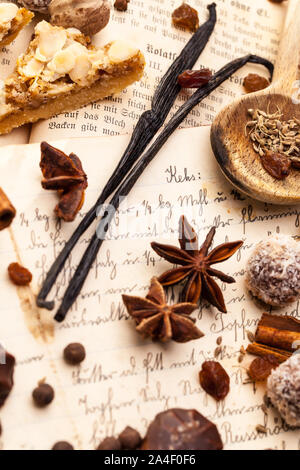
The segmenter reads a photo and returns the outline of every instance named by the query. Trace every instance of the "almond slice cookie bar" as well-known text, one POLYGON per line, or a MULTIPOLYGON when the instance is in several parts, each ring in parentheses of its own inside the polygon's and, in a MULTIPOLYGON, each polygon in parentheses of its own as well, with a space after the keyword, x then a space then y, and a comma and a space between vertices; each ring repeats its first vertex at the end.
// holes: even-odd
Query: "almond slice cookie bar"
POLYGON ((17 36, 22 29, 30 22, 34 15, 33 13, 24 8, 18 8, 15 4, 6 2, 4 3, 0 3, 0 47, 10 44, 17 36))
POLYGON ((67 29, 50 25, 47 21, 42 21, 35 27, 35 34, 26 53, 19 57, 16 68, 13 74, 0 84, 0 134, 9 133, 12 129, 27 123, 32 123, 42 119, 46 119, 57 114, 79 108, 90 103, 120 92, 134 82, 140 79, 143 73, 145 62, 144 57, 140 50, 129 43, 119 40, 110 43, 100 49, 96 49, 91 43, 89 38, 76 29, 67 29))

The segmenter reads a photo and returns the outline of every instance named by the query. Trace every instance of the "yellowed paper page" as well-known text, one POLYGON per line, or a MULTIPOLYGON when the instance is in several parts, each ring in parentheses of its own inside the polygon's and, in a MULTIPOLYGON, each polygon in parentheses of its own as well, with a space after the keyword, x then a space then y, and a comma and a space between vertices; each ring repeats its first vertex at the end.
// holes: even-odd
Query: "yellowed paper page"
MULTIPOLYGON (((101 45, 118 38, 131 40, 144 52, 146 59, 146 67, 143 79, 130 87, 119 95, 89 106, 78 111, 61 115, 34 125, 31 134, 31 142, 38 142, 43 139, 59 139, 67 137, 110 136, 131 132, 142 112, 150 107, 154 90, 162 76, 191 37, 191 33, 175 28, 171 23, 171 13, 183 1, 159 0, 150 0, 144 1, 132 0, 126 12, 118 12, 113 9, 111 21, 107 27, 94 38, 95 44, 101 45)), ((217 1, 218 23, 206 48, 194 68, 207 67, 216 71, 231 60, 250 53, 257 54, 274 61, 276 56, 281 31, 286 10, 284 6, 265 1, 262 6, 260 1, 246 0, 237 3, 230 0, 217 1)), ((211 123, 218 111, 235 97, 243 92, 242 84, 243 78, 250 72, 268 75, 262 66, 248 65, 197 106, 183 122, 182 127, 193 127, 211 123)), ((208 1, 192 0, 188 2, 198 10, 201 23, 205 22, 208 16, 207 7, 208 1)), ((183 91, 171 111, 171 116, 193 91, 183 91)))
MULTIPOLYGON (((69 140, 53 143, 66 152, 77 152, 89 179, 85 205, 73 224, 59 223, 52 214, 58 198, 54 192, 42 190, 39 166, 40 153, 38 144, 1 150, 0 171, 5 190, 12 198, 18 212, 11 229, 0 233, 1 268, 0 277, 1 307, 1 342, 7 350, 16 356, 15 386, 1 411, 3 433, 1 440, 4 449, 50 449, 56 440, 68 440, 77 449, 94 449, 105 436, 119 433, 128 425, 137 428, 143 436, 148 424, 158 412, 172 407, 195 408, 218 426, 226 449, 299 449, 299 431, 289 430, 275 410, 270 407, 265 415, 262 407, 265 387, 242 384, 247 378, 246 369, 253 357, 248 356, 239 364, 240 347, 248 344, 247 331, 254 331, 264 309, 252 301, 244 285, 245 265, 255 243, 277 232, 299 237, 300 207, 277 207, 258 203, 236 192, 223 178, 210 149, 208 127, 178 130, 160 152, 123 203, 99 255, 77 301, 62 324, 52 323, 54 313, 35 309, 33 298, 53 261, 78 223, 97 197, 128 143, 128 136, 110 138, 69 140), (152 240, 178 245, 178 219, 183 213, 198 232, 201 243, 212 225, 218 227, 214 246, 225 241, 244 240, 244 246, 220 268, 237 279, 235 284, 221 285, 229 313, 225 316, 203 302, 193 315, 197 320, 197 325, 205 334, 204 338, 185 344, 170 343, 165 345, 142 339, 135 331, 134 321, 129 319, 121 299, 122 293, 145 297, 151 276, 160 274, 172 266, 159 259, 149 246, 152 240), (200 388, 198 374, 204 360, 213 358, 219 336, 223 337, 221 354, 218 358, 231 377, 231 391, 226 399, 218 404, 200 388), (33 274, 32 288, 19 290, 7 280, 6 267, 18 258, 33 274), (46 410, 33 407, 31 394, 38 381, 44 378, 55 388, 55 400, 46 410), (67 344, 79 341, 86 347, 87 357, 80 367, 67 367, 62 358, 62 351, 67 344), (267 428, 267 434, 257 433, 256 427, 259 423, 267 428)), ((93 231, 94 225, 77 246, 49 297, 55 299, 57 307, 93 231)), ((290 314, 300 319, 299 304, 294 304, 290 308, 279 310, 276 314, 290 314)), ((170 302, 176 300, 169 291, 170 302)))

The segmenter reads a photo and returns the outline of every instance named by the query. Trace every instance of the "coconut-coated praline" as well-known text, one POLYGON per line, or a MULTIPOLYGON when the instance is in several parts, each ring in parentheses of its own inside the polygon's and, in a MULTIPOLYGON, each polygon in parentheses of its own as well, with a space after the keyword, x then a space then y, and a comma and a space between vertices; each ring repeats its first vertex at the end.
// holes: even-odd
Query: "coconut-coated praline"
POLYGON ((248 262, 246 270, 246 283, 248 288, 253 295, 267 304, 276 307, 283 307, 300 299, 300 244, 287 235, 275 235, 257 244, 248 262))
POLYGON ((276 407, 287 424, 293 427, 300 427, 300 353, 295 353, 291 357, 272 372, 268 379, 267 386, 267 393, 273 405, 276 407))

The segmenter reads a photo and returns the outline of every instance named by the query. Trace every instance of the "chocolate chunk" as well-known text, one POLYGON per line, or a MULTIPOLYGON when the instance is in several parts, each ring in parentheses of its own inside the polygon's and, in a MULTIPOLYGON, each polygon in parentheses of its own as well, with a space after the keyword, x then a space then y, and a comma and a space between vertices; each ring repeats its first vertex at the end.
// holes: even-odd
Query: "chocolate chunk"
POLYGON ((73 446, 69 443, 65 441, 58 441, 52 448, 52 450, 62 450, 67 451, 74 450, 73 446))
POLYGON ((132 450, 136 449, 140 445, 142 440, 140 435, 139 432, 131 427, 127 426, 122 432, 119 436, 119 440, 121 443, 122 449, 127 450, 132 450))
POLYGON ((45 384, 40 384, 38 387, 33 390, 32 396, 34 401, 36 405, 40 407, 44 407, 48 405, 53 401, 54 397, 54 392, 53 388, 49 385, 44 383, 45 384))
POLYGON ((96 450, 121 450, 121 445, 120 440, 112 436, 108 437, 106 437, 99 445, 96 450))
POLYGON ((64 357, 65 361, 72 365, 76 365, 80 363, 85 359, 86 355, 85 349, 83 345, 79 343, 70 343, 64 350, 64 357))
POLYGON ((141 447, 142 450, 223 450, 223 444, 216 426, 211 422, 195 410, 175 409, 170 409, 157 415, 149 427, 145 438, 141 447))
POLYGON ((4 406, 5 401, 12 389, 14 383, 13 378, 15 362, 15 357, 5 351, 2 359, 2 351, 1 346, 0 347, 0 407, 4 406))

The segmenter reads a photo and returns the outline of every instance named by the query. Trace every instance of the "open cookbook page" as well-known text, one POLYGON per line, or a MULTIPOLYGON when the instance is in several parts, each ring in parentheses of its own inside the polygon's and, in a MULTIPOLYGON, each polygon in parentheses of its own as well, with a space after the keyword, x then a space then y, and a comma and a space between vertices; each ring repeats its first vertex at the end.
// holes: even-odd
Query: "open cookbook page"
MULTIPOLYGON (((94 449, 105 436, 119 433, 127 426, 131 426, 144 435, 148 425, 157 413, 170 408, 194 408, 217 425, 226 449, 296 449, 300 447, 299 434, 287 426, 275 409, 264 404, 265 385, 249 383, 247 369, 253 356, 247 355, 241 361, 241 346, 247 347, 249 332, 254 333, 265 307, 253 301, 245 286, 245 266, 254 245, 272 232, 299 236, 300 207, 279 207, 256 202, 240 194, 225 180, 216 163, 210 147, 208 127, 177 130, 147 169, 115 215, 114 222, 79 297, 63 323, 53 323, 53 312, 37 309, 34 298, 51 264, 84 214, 94 201, 119 159, 128 141, 128 136, 65 140, 52 143, 66 153, 75 152, 80 158, 89 181, 85 203, 77 220, 72 224, 58 223, 53 211, 58 199, 55 193, 41 189, 40 148, 38 144, 7 148, 0 158, 0 171, 3 188, 11 197, 18 210, 17 217, 9 229, 2 232, 0 240, 1 262, 0 284, 2 307, 1 342, 16 358, 15 385, 1 412, 2 435, 1 442, 4 449, 49 449, 57 441, 67 440, 77 449, 94 449), (156 255, 149 245, 153 240, 178 246, 178 220, 183 213, 195 228, 201 244, 212 225, 217 227, 214 246, 228 241, 243 240, 244 244, 231 259, 223 264, 221 270, 235 278, 236 283, 225 284, 219 281, 229 313, 223 314, 203 301, 191 316, 205 336, 185 344, 152 342, 144 339, 135 331, 135 323, 128 315, 122 300, 122 294, 146 297, 151 277, 170 269, 171 265, 156 255), (218 360, 230 376, 231 390, 226 399, 218 403, 200 388, 198 375, 203 360, 214 360, 217 341, 220 346, 218 360), (16 259, 34 273, 31 287, 16 287, 9 282, 5 267, 16 259), (45 410, 34 407, 31 396, 33 389, 42 378, 55 389, 55 399, 45 410), (71 342, 81 342, 88 352, 85 361, 79 366, 67 366, 62 357, 63 348, 71 342), (258 432, 257 426, 263 427, 264 432, 258 432)), ((56 300, 56 307, 95 228, 93 224, 73 253, 49 297, 56 300)), ((275 312, 299 318, 299 302, 275 312)), ((169 301, 176 299, 176 291, 168 290, 169 301)))
MULTIPOLYGON (((191 33, 174 28, 171 24, 171 14, 175 7, 180 5, 182 1, 159 0, 149 0, 145 1, 131 0, 126 14, 113 10, 109 26, 93 38, 95 45, 103 45, 115 39, 129 39, 145 53, 146 65, 143 79, 119 95, 89 106, 80 110, 60 115, 34 125, 30 137, 30 142, 38 142, 43 139, 50 140, 63 138, 67 135, 71 137, 100 136, 118 135, 131 132, 142 112, 150 107, 151 99, 159 80, 190 38, 191 33)), ((208 44, 194 68, 207 67, 216 71, 230 61, 249 53, 258 54, 274 62, 276 55, 286 9, 284 4, 277 5, 268 1, 248 0, 241 2, 233 2, 229 0, 217 0, 218 23, 208 44)), ((183 127, 193 127, 211 123, 219 110, 236 96, 243 92, 242 84, 243 78, 249 72, 267 73, 260 66, 248 65, 207 98, 190 114, 182 124, 183 127)), ((207 20, 207 2, 202 0, 193 0, 189 2, 199 13, 200 24, 207 20)), ((171 110, 171 116, 190 94, 184 91, 171 110)))

